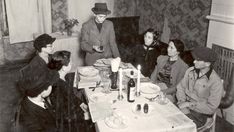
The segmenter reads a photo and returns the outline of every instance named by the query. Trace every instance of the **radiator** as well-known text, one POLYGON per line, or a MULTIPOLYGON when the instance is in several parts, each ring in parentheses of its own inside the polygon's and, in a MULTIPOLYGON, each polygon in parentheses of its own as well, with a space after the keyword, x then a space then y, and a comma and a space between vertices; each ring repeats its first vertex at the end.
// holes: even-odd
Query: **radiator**
POLYGON ((212 48, 218 55, 218 58, 214 66, 214 68, 215 70, 224 82, 223 81, 224 85, 224 88, 225 90, 228 84, 230 82, 228 81, 231 74, 232 69, 234 66, 234 50, 230 49, 214 44, 213 43, 212 48))

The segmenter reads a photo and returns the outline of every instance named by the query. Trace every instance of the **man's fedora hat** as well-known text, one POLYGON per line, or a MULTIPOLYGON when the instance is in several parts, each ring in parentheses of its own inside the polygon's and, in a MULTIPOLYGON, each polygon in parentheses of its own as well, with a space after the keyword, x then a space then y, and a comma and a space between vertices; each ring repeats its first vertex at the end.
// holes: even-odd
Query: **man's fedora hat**
POLYGON ((108 10, 107 5, 106 3, 95 3, 95 7, 92 8, 92 11, 96 14, 105 14, 106 15, 112 13, 110 12, 112 11, 108 10))

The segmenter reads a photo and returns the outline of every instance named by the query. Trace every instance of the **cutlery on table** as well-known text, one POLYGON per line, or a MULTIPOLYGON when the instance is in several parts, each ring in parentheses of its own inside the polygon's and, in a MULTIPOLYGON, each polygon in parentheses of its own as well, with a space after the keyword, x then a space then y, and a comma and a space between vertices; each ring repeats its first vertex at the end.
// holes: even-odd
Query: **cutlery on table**
POLYGON ((96 88, 100 86, 101 82, 102 81, 100 81, 96 83, 96 87, 93 88, 92 91, 95 91, 96 88))
POLYGON ((156 101, 154 100, 160 96, 158 95, 156 96, 151 98, 145 97, 147 99, 152 102, 152 101, 156 101))

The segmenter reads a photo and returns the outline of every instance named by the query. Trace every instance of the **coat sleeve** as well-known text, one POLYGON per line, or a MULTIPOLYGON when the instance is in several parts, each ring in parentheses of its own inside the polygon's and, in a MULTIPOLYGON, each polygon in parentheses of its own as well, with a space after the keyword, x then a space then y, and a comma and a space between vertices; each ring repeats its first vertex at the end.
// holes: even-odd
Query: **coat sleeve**
POLYGON ((176 87, 176 86, 183 78, 187 69, 189 68, 187 64, 183 63, 183 65, 181 65, 180 70, 176 79, 176 82, 174 86, 172 87, 176 87))
POLYGON ((214 80, 213 84, 210 87, 210 94, 207 101, 205 102, 197 102, 195 108, 195 110, 202 111, 206 114, 213 114, 218 107, 220 103, 222 97, 223 91, 223 86, 221 80, 217 81, 219 80, 214 80))
POLYGON ((178 103, 185 102, 186 100, 186 96, 185 91, 186 87, 189 87, 187 86, 189 77, 188 78, 190 70, 189 68, 185 73, 184 77, 182 79, 178 84, 176 87, 177 91, 176 92, 176 98, 177 96, 178 103))
POLYGON ((114 57, 120 57, 120 55, 116 42, 115 33, 112 21, 110 24, 110 45, 113 56, 114 57))
POLYGON ((90 44, 88 40, 89 40, 89 31, 88 33, 89 28, 87 24, 83 24, 82 26, 81 33, 81 42, 80 40, 81 44, 81 49, 86 52, 93 53, 94 53, 94 51, 92 45, 93 44, 90 44))
POLYGON ((54 127, 46 127, 46 128, 38 122, 42 122, 39 120, 36 119, 38 118, 33 118, 31 117, 27 118, 26 116, 25 120, 26 119, 24 123, 24 127, 25 126, 27 131, 30 132, 55 132, 58 130, 54 127))
POLYGON ((158 72, 159 68, 158 70, 159 67, 157 66, 159 66, 162 59, 162 56, 159 56, 157 59, 157 65, 155 65, 155 67, 150 77, 150 79, 153 83, 157 83, 157 76, 158 72))

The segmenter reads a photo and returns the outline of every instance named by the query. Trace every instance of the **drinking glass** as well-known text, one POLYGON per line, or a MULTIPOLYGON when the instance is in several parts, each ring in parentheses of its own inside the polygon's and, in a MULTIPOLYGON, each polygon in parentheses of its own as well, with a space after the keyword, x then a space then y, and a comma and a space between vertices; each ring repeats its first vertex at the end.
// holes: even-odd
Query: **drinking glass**
POLYGON ((103 87, 102 92, 107 94, 111 92, 110 89, 111 83, 110 79, 106 79, 108 80, 103 80, 102 83, 103 83, 103 87))

